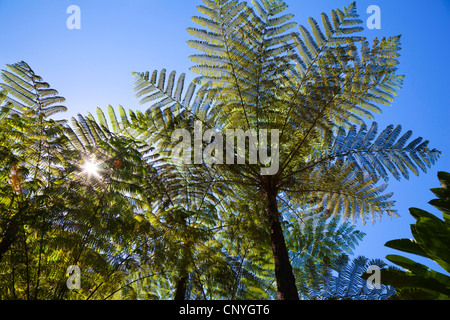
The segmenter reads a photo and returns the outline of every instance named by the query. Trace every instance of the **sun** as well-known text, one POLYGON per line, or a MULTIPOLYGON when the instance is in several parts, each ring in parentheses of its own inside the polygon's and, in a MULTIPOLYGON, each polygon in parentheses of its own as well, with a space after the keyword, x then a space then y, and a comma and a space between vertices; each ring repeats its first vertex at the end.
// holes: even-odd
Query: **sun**
POLYGON ((82 167, 83 168, 83 172, 87 174, 88 176, 92 176, 99 177, 99 163, 98 163, 94 160, 90 159, 85 161, 82 167))

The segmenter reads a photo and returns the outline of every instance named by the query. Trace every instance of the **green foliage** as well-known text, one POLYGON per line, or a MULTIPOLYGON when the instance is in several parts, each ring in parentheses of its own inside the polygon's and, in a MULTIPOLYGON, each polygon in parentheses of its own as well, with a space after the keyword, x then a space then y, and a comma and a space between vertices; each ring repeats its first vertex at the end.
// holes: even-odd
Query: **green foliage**
POLYGON ((94 146, 88 144, 87 135, 77 135, 70 129, 50 119, 51 115, 66 108, 54 104, 65 100, 60 97, 50 100, 48 96, 56 97, 57 92, 32 71, 25 62, 8 66, 11 71, 3 71, 2 77, 8 84, 4 84, 2 112, 0 149, 5 156, 1 159, 0 204, 1 219, 0 224, 0 258, 1 286, 0 295, 2 299, 71 299, 90 298, 94 295, 103 296, 122 282, 123 273, 131 259, 121 254, 132 249, 129 239, 135 236, 134 203, 121 192, 133 190, 130 180, 140 168, 140 155, 129 141, 112 138, 108 141, 102 141, 94 146), (68 292, 66 285, 66 269, 71 265, 79 265, 83 271, 83 290, 68 292), (102 160, 101 179, 94 179, 83 172, 84 163, 94 156, 102 160), (112 161, 119 156, 123 163, 122 171, 113 169, 112 161), (79 150, 71 142, 71 138, 77 141, 79 150))
MULTIPOLYGON (((346 257, 364 236, 346 220, 375 220, 383 215, 396 216, 391 193, 386 192, 389 175, 397 179, 427 170, 441 154, 419 138, 409 141, 412 131, 401 134, 402 127, 389 126, 379 134, 375 121, 369 128, 365 122, 394 102, 404 78, 397 71, 401 37, 376 39, 370 44, 362 34, 363 28, 354 3, 321 15, 320 21, 308 18, 309 27, 297 24, 284 1, 254 0, 249 3, 236 0, 204 0, 193 20, 200 27, 187 29, 195 39, 187 43, 200 52, 190 57, 194 64, 191 69, 199 76, 187 86, 186 75, 168 71, 134 72, 136 98, 146 108, 145 112, 109 107, 71 119, 70 125, 50 119, 52 115, 65 110, 64 99, 23 61, 3 69, 0 97, 0 298, 11 299, 271 299, 285 297, 279 282, 281 267, 293 273, 294 285, 303 299, 385 298, 392 293, 389 288, 368 292, 362 288, 361 271, 370 262, 361 257, 349 264, 346 257), (191 131, 198 120, 205 129, 279 130, 279 171, 273 176, 262 175, 260 170, 265 164, 222 165, 181 163, 172 153, 179 141, 173 141, 171 134, 176 128, 191 131), (79 265, 82 271, 82 289, 69 291, 65 284, 69 265, 79 265)), ((429 251, 415 249, 447 266, 438 242, 422 240, 429 251)), ((439 222, 416 210, 423 223, 413 231, 420 235, 439 222)), ((440 208, 446 203, 435 202, 440 208)), ((204 147, 211 141, 201 141, 204 147)))
POLYGON ((356 257, 351 262, 347 255, 341 255, 331 263, 324 264, 324 269, 323 274, 316 278, 314 283, 310 286, 305 298, 313 300, 386 300, 395 294, 394 288, 384 283, 380 283, 380 288, 372 288, 367 285, 367 270, 371 267, 376 267, 381 269, 387 266, 386 263, 378 259, 369 260, 368 258, 361 256, 356 257))
POLYGON ((337 261, 343 255, 352 254, 355 247, 364 238, 364 233, 356 230, 354 226, 349 223, 340 224, 338 217, 332 218, 331 220, 322 215, 318 217, 306 215, 300 219, 301 223, 297 223, 296 218, 291 218, 291 223, 285 224, 287 243, 291 253, 291 258, 296 278, 296 284, 300 293, 304 298, 308 297, 311 290, 316 284, 318 279, 322 277, 328 263, 337 261))
MULTIPOLYGON (((175 164, 171 158, 171 147, 173 143, 167 133, 190 119, 185 117, 186 112, 180 113, 169 112, 168 107, 157 99, 143 99, 152 101, 156 105, 146 113, 130 111, 128 116, 123 108, 119 107, 120 118, 112 107, 108 107, 108 118, 101 109, 97 109, 98 122, 91 116, 72 121, 79 135, 89 141, 89 145, 94 146, 100 143, 108 136, 118 136, 122 139, 136 141, 135 151, 142 155, 153 175, 138 181, 138 187, 142 189, 141 195, 146 195, 148 203, 141 207, 136 217, 143 227, 143 237, 136 242, 136 256, 138 268, 130 273, 123 288, 115 297, 131 297, 157 299, 166 299, 175 298, 179 287, 185 286, 183 297, 195 299, 213 299, 228 294, 223 288, 229 286, 229 277, 231 273, 229 259, 222 249, 223 245, 219 232, 223 226, 223 214, 227 213, 225 195, 221 184, 211 182, 214 177, 208 169, 200 166, 183 166, 175 164)), ((137 80, 137 86, 148 92, 154 91, 151 86, 156 85, 156 72, 152 82, 137 80)), ((159 88, 164 88, 166 71, 162 71, 158 83, 159 88)), ((188 89, 186 99, 193 95, 192 89, 188 89)), ((165 93, 158 97, 169 102, 165 93)), ((177 95, 181 97, 182 89, 176 89, 177 95)), ((75 137, 75 145, 82 145, 75 137)), ((136 96, 140 97, 143 93, 139 91, 136 96)))
MULTIPOLYGON (((309 194, 310 206, 336 215, 343 213, 345 219, 370 216, 373 222, 385 212, 392 217, 396 215, 390 193, 382 194, 388 185, 377 185, 380 177, 387 179, 390 172, 397 180, 402 175, 408 179, 410 170, 415 174, 434 163, 440 154, 437 150, 427 148, 427 142, 421 143, 421 137, 404 146, 411 135, 410 130, 397 140, 402 127, 387 127, 378 137, 376 123, 368 130, 363 118, 374 119, 373 113, 379 113, 383 110, 377 105, 391 105, 402 84, 403 76, 396 74, 400 47, 400 37, 375 39, 371 46, 361 34, 363 21, 358 18, 355 3, 321 15, 322 26, 314 19, 309 19, 310 30, 301 25, 298 32, 294 31, 293 15, 286 13, 287 6, 283 1, 271 2, 252 1, 253 7, 238 1, 206 1, 197 9, 204 15, 192 19, 204 29, 187 29, 196 39, 187 43, 202 53, 190 57, 196 65, 191 70, 201 75, 195 80, 204 86, 203 92, 213 100, 209 113, 212 123, 222 129, 229 128, 280 129, 280 169, 271 182, 278 190, 293 197, 309 194)), ((231 170, 247 183, 263 186, 269 183, 255 173, 254 166, 246 165, 231 170)))
MULTIPOLYGON (((417 221, 410 227, 414 239, 401 239, 389 241, 385 245, 388 247, 427 258, 437 263, 448 273, 450 273, 450 251, 449 247, 450 239, 450 174, 445 172, 439 172, 438 177, 441 184, 441 188, 433 188, 432 191, 438 198, 430 201, 429 203, 442 211, 444 220, 442 220, 427 211, 416 208, 410 208, 410 213, 417 221)), ((392 268, 383 270, 382 276, 385 281, 395 287, 398 293, 391 299, 433 299, 446 300, 450 299, 450 276, 433 270, 426 266, 405 257, 397 255, 389 255, 385 258, 406 270, 405 271, 392 268)))

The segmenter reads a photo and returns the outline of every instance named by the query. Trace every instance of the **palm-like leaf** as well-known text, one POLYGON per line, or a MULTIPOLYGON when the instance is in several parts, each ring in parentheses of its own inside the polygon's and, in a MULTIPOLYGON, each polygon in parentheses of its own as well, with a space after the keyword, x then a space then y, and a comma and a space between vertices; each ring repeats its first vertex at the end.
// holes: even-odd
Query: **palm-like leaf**
POLYGON ((442 188, 435 188, 431 189, 438 198, 428 202, 443 212, 443 220, 424 210, 416 208, 410 208, 410 213, 416 220, 415 224, 411 225, 411 229, 414 239, 402 239, 392 240, 384 244, 388 247, 424 257, 434 261, 442 267, 446 272, 442 273, 435 271, 424 265, 408 258, 397 255, 387 255, 387 259, 405 269, 404 271, 392 268, 382 270, 382 275, 386 280, 386 282, 394 286, 398 292, 392 299, 429 299, 448 300, 450 295, 449 287, 450 281, 449 273, 450 271, 450 251, 448 245, 450 238, 450 221, 449 217, 450 207, 450 174, 446 172, 439 172, 438 177, 442 188))

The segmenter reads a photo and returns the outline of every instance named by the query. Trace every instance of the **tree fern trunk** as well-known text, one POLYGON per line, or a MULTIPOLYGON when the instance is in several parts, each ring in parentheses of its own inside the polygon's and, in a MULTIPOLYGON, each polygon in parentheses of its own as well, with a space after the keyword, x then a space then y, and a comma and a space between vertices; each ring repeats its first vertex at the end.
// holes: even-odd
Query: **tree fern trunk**
MULTIPOLYGON (((189 279, 188 272, 188 265, 191 258, 192 260, 191 253, 191 249, 190 244, 184 244, 182 248, 182 253, 181 262, 179 267, 178 278, 176 282, 175 287, 174 300, 186 300, 186 296, 188 283, 189 279)), ((184 225, 187 225, 185 220, 184 225)))
POLYGON ((278 207, 277 209, 276 191, 270 189, 266 194, 266 210, 270 223, 270 227, 271 243, 273 254, 275 269, 275 274, 277 286, 277 294, 279 300, 298 300, 299 298, 291 263, 289 257, 283 232, 279 217, 278 207))
POLYGON ((186 276, 181 276, 178 280, 176 284, 174 299, 175 300, 185 300, 186 298, 187 285, 188 281, 188 277, 186 276))
POLYGON ((0 262, 2 261, 4 254, 8 252, 13 244, 16 240, 18 236, 18 231, 19 231, 17 223, 15 221, 11 221, 8 225, 8 226, 2 240, 1 239, 0 246, 0 262))

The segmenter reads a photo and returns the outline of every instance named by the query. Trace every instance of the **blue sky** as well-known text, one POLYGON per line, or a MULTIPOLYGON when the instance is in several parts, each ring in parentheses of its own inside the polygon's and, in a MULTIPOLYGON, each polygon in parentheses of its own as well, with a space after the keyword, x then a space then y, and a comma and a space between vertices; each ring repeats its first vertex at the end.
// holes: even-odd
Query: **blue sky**
MULTIPOLYGON (((67 100, 65 104, 69 110, 63 117, 68 118, 80 113, 94 112, 96 107, 104 108, 110 104, 116 108, 120 103, 127 109, 141 109, 133 95, 133 83, 131 72, 159 69, 175 70, 179 73, 186 72, 189 80, 194 77, 189 71, 191 63, 187 57, 195 52, 185 42, 192 38, 186 31, 186 27, 195 26, 190 17, 197 14, 196 7, 201 0, 130 0, 126 1, 48 0, 0 0, 0 68, 4 69, 5 64, 24 60, 67 100), (66 27, 67 7, 74 4, 81 8, 81 30, 70 30, 66 27)), ((450 171, 450 156, 449 109, 450 93, 449 76, 450 0, 409 1, 405 0, 357 0, 358 12, 364 21, 371 15, 366 13, 367 7, 374 4, 381 8, 381 30, 364 30, 367 38, 402 35, 402 44, 400 72, 406 75, 404 87, 395 103, 376 118, 381 130, 389 124, 402 125, 405 131, 411 129, 414 133, 414 137, 421 136, 431 141, 430 146, 435 147, 444 153, 438 163, 425 174, 398 182, 391 178, 389 182, 389 190, 395 193, 396 207, 401 217, 393 220, 387 217, 373 225, 359 226, 367 235, 354 253, 372 258, 382 258, 397 251, 383 247, 386 241, 403 237, 411 238, 410 225, 414 220, 408 213, 408 207, 422 208, 442 217, 439 211, 426 203, 435 197, 428 189, 438 186, 437 171, 450 171)), ((340 8, 352 1, 332 0, 286 0, 298 23, 307 25, 307 18, 311 16, 319 20, 321 11, 328 13, 331 9, 340 8)))

